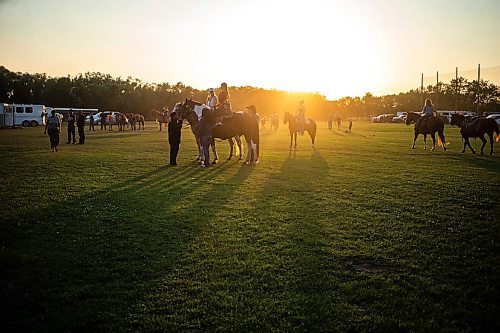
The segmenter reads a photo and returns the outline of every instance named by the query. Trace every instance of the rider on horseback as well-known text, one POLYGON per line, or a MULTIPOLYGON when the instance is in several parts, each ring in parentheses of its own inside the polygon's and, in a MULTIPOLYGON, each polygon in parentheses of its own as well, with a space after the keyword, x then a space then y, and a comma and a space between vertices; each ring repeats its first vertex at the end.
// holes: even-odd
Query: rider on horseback
POLYGON ((219 92, 218 99, 218 103, 216 106, 216 111, 218 112, 225 113, 229 113, 231 110, 230 95, 228 91, 228 88, 227 83, 223 82, 221 85, 221 89, 223 89, 219 92))
POLYGON ((299 127, 299 131, 302 136, 304 134, 305 116, 305 109, 304 100, 300 100, 299 103, 299 105, 297 111, 297 119, 299 127))
POLYGON ((415 129, 418 134, 422 122, 431 117, 435 114, 437 115, 437 113, 435 109, 431 99, 429 98, 427 99, 426 99, 424 107, 422 113, 422 117, 419 118, 416 123, 415 128, 415 129))
POLYGON ((213 110, 215 110, 216 107, 218 103, 218 98, 215 94, 215 92, 214 88, 210 88, 209 91, 209 95, 208 95, 206 103, 209 108, 213 110))

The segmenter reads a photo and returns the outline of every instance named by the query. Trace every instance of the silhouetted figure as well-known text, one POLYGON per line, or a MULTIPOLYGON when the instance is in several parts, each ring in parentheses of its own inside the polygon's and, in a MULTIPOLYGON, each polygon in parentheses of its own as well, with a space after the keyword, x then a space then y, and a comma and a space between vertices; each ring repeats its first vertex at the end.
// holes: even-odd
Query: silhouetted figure
POLYGON ((79 144, 84 144, 85 142, 85 117, 80 110, 78 113, 77 124, 79 139, 78 145, 79 144))
POLYGON ((304 134, 305 116, 305 109, 304 100, 300 100, 302 101, 299 101, 299 105, 297 109, 297 115, 296 113, 298 125, 299 127, 299 131, 300 135, 303 135, 304 134))
POLYGON ((352 126, 352 118, 348 118, 348 122, 349 126, 348 128, 349 132, 351 132, 352 126))
POLYGON ((168 125, 168 137, 170 148, 170 165, 177 165, 176 159, 178 154, 180 143, 181 136, 182 120, 179 120, 176 112, 175 111, 170 114, 171 120, 168 125))
POLYGON ((68 129, 67 127, 68 135, 67 144, 69 144, 72 142, 73 144, 76 143, 75 121, 75 117, 73 113, 74 112, 70 112, 67 119, 67 123, 68 129))
POLYGON ((51 116, 46 117, 46 121, 44 134, 48 133, 50 140, 51 145, 51 149, 54 153, 58 151, 59 140, 60 134, 60 120, 55 114, 55 110, 51 110, 51 116))
POLYGON ((328 117, 328 129, 331 130, 332 130, 333 120, 333 116, 332 112, 329 112, 328 117))
POLYGON ((92 112, 91 112, 89 116, 89 131, 95 131, 94 122, 94 116, 92 112))

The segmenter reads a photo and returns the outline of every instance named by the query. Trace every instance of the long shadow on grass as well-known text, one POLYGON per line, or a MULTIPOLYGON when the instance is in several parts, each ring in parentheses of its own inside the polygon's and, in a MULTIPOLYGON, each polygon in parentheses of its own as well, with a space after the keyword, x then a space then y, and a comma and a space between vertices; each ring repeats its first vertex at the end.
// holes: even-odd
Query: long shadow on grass
POLYGON ((8 225, 1 237, 0 266, 2 272, 0 293, 1 303, 0 308, 2 327, 8 331, 79 331, 122 330, 131 305, 153 289, 157 281, 168 273, 200 230, 218 210, 217 202, 224 202, 232 196, 234 191, 253 171, 253 167, 240 167, 239 163, 227 162, 216 167, 204 170, 197 167, 172 168, 160 167, 143 175, 105 189, 20 216, 14 221, 0 221, 4 225, 8 225), (179 211, 177 204, 194 199, 199 210, 193 211, 179 211), (226 180, 231 186, 224 186, 226 180))

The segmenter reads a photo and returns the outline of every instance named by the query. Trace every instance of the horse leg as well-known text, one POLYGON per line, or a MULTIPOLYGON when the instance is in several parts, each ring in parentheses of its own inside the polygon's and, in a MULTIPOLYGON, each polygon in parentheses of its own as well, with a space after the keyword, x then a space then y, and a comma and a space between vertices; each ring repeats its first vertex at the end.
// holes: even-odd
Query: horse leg
POLYGON ((476 152, 472 146, 471 146, 468 136, 465 140, 465 142, 469 147, 474 155, 475 153, 476 155, 476 152))
POLYGON ((230 147, 230 154, 228 158, 227 159, 227 160, 231 160, 233 155, 234 143, 232 138, 229 138, 228 140, 230 147))
POLYGON ((297 133, 295 133, 294 136, 294 148, 298 147, 297 146, 297 133))
POLYGON ((442 143, 444 151, 448 150, 447 149, 446 145, 445 138, 443 131, 438 131, 438 135, 442 143))
POLYGON ((289 148, 291 149, 292 147, 293 137, 293 133, 290 133, 290 144, 289 148))
POLYGON ((414 137, 412 148, 413 149, 415 149, 415 144, 418 137, 418 133, 415 132, 414 137))
POLYGON ((481 155, 485 154, 484 153, 484 148, 487 142, 486 138, 484 137, 484 133, 481 137, 480 135, 480 138, 482 142, 481 151, 481 155))
POLYGON ((217 164, 218 160, 218 155, 216 150, 215 141, 213 138, 212 141, 210 144, 211 145, 214 156, 214 161, 213 159, 212 164, 217 164))
POLYGON ((427 141, 426 143, 427 134, 422 135, 424 136, 424 150, 428 149, 427 148, 427 141))
POLYGON ((435 151, 435 141, 436 141, 435 137, 435 133, 432 133, 431 136, 433 142, 433 146, 431 150, 431 151, 435 151))
POLYGON ((487 135, 489 135, 490 143, 490 156, 493 155, 493 149, 494 143, 493 132, 490 132, 492 133, 487 135))
POLYGON ((239 160, 242 160, 242 151, 241 138, 238 134, 235 138, 239 151, 239 160))

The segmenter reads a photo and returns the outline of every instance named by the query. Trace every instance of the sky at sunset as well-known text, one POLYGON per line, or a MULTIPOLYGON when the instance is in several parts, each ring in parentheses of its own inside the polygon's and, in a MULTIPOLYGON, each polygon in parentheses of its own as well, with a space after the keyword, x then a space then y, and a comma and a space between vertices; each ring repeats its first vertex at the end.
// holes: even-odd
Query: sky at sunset
POLYGON ((456 66, 465 71, 476 68, 479 62, 483 68, 500 66, 500 0, 434 0, 392 0, 308 1, 254 0, 250 1, 228 0, 141 0, 66 0, 0 0, 0 64, 13 71, 46 73, 51 76, 72 75, 93 71, 124 77, 131 76, 147 82, 181 82, 199 89, 218 87, 223 80, 235 86, 247 85, 297 91, 316 91, 330 98, 361 95, 368 91, 378 95, 419 87, 420 73, 427 77, 439 72, 454 72, 456 66))

